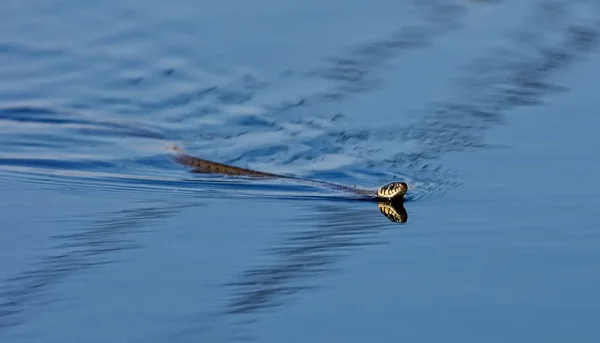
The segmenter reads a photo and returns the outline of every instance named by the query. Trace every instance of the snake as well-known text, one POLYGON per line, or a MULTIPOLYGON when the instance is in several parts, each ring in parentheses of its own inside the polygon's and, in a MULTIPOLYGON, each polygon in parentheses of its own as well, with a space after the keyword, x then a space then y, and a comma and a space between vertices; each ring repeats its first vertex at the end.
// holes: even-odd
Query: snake
POLYGON ((190 168, 190 172, 205 174, 217 174, 233 176, 242 176, 262 178, 284 179, 304 182, 314 186, 343 192, 357 196, 364 200, 376 201, 380 212, 393 222, 400 222, 402 223, 407 221, 407 214, 403 204, 405 195, 408 190, 408 184, 405 182, 391 182, 383 185, 377 189, 363 189, 352 186, 320 180, 303 178, 295 176, 272 173, 249 169, 212 161, 193 156, 184 151, 180 146, 172 146, 170 150, 174 153, 172 156, 174 161, 183 166, 190 168))

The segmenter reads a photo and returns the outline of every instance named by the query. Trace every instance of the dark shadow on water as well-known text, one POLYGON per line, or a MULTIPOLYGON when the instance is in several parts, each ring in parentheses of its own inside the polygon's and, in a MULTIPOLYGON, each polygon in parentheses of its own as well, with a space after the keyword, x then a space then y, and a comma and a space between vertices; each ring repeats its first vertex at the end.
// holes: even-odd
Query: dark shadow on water
POLYGON ((8 107, 0 107, 0 124, 3 122, 26 123, 59 127, 70 127, 73 131, 82 133, 86 135, 105 136, 121 137, 125 135, 129 137, 157 139, 166 139, 165 134, 158 129, 147 125, 143 125, 138 122, 134 123, 121 122, 119 121, 101 120, 94 116, 79 112, 73 111, 57 110, 50 107, 25 105, 16 105, 8 107))
POLYGON ((219 318, 226 319, 232 326, 225 325, 226 335, 234 340, 245 341, 257 340, 249 331, 249 326, 258 320, 256 315, 286 305, 302 294, 319 290, 319 279, 342 271, 336 266, 350 252, 355 252, 390 243, 382 234, 386 230, 401 229, 408 218, 404 204, 384 202, 347 203, 348 207, 329 203, 324 205, 309 205, 314 209, 310 215, 290 219, 294 224, 304 228, 289 234, 280 242, 266 252, 272 258, 272 263, 251 268, 241 273, 235 280, 223 285, 228 290, 229 296, 224 311, 211 314, 201 314, 179 318, 174 324, 179 329, 165 336, 166 340, 204 339, 209 331, 222 327, 223 323, 218 324, 219 318), (375 206, 387 218, 378 220, 374 215, 375 206))
MULTIPOLYGON (((333 267, 335 263, 342 259, 341 252, 351 251, 372 245, 386 244, 385 242, 373 240, 381 230, 387 228, 395 228, 384 225, 381 221, 373 220, 373 213, 371 209, 357 209, 326 205, 317 208, 314 217, 322 218, 322 223, 318 224, 316 228, 292 234, 277 247, 269 251, 274 257, 276 264, 252 269, 243 273, 240 277, 240 281, 232 282, 225 286, 232 288, 233 295, 228 307, 227 314, 246 314, 265 309, 280 306, 285 298, 301 290, 314 288, 314 286, 302 285, 303 281, 336 271, 333 267)), ((404 212, 397 207, 399 212, 404 212)))
POLYGON ((167 218, 175 216, 183 207, 200 205, 183 205, 160 202, 155 206, 133 208, 114 212, 100 214, 96 217, 102 218, 72 233, 53 236, 51 240, 55 242, 54 246, 50 248, 50 253, 41 259, 33 266, 19 275, 3 281, 0 287, 0 334, 7 329, 22 324, 42 310, 44 305, 51 303, 55 301, 50 292, 51 287, 63 281, 68 277, 99 266, 118 262, 117 253, 130 249, 138 248, 135 242, 135 235, 142 233, 141 228, 148 228, 159 224, 167 218))
MULTIPOLYGON (((358 47, 349 52, 346 56, 329 57, 325 67, 317 69, 310 73, 334 82, 336 86, 334 90, 318 95, 315 100, 339 101, 353 94, 371 91, 380 83, 376 73, 389 67, 389 60, 395 57, 398 52, 403 51, 409 52, 416 49, 430 46, 433 40, 439 36, 450 33, 461 27, 466 13, 464 5, 438 0, 427 0, 414 2, 419 16, 419 23, 406 26, 389 36, 358 47)), ((303 103, 309 100, 304 98, 303 103)))

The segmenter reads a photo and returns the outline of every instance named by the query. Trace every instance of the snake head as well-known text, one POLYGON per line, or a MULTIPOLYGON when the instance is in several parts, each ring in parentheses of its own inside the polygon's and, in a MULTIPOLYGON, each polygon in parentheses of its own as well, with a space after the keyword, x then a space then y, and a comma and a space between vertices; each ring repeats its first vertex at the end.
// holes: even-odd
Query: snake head
POLYGON ((393 182, 382 186, 378 189, 377 193, 377 197, 383 199, 390 200, 394 200, 394 201, 402 199, 406 193, 408 189, 407 183, 403 182, 393 182))

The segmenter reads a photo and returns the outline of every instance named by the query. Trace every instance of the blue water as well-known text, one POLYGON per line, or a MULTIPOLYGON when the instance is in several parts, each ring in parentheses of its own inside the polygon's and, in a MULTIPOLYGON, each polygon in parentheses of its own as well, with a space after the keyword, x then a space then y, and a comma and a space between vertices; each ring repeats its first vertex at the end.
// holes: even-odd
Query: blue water
POLYGON ((600 3, 596 1, 306 1, 144 2, 131 0, 99 2, 6 0, 0 10, 0 342, 461 342, 600 342, 600 231, 598 225, 600 147, 597 86, 599 78, 600 3), (381 214, 375 203, 358 201, 328 189, 290 182, 194 174, 170 160, 169 148, 175 144, 195 156, 248 168, 371 188, 395 180, 408 181, 407 223, 394 223, 381 214))

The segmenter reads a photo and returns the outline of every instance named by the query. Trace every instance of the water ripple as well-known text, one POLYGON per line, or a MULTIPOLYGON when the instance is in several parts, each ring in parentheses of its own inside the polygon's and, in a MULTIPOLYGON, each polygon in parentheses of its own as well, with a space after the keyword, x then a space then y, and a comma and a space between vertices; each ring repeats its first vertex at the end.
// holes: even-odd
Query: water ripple
MULTIPOLYGON (((386 38, 354 48, 345 55, 328 59, 325 65, 304 71, 290 71, 274 76, 262 75, 256 71, 242 70, 226 73, 216 70, 203 70, 204 83, 190 70, 182 71, 183 62, 158 62, 135 77, 135 70, 127 68, 125 74, 110 73, 98 80, 126 87, 130 91, 121 95, 123 89, 104 86, 92 99, 99 108, 91 109, 79 101, 91 98, 74 96, 73 100, 41 103, 5 101, 0 102, 0 142, 5 147, 0 156, 0 168, 37 168, 38 172, 44 171, 121 173, 131 175, 163 176, 167 174, 181 175, 162 156, 166 144, 181 140, 191 152, 209 159, 278 173, 327 177, 331 181, 376 187, 388 181, 402 179, 412 183, 416 199, 442 193, 461 184, 459 177, 436 161, 447 153, 476 148, 494 148, 485 142, 485 131, 504 122, 507 111, 518 106, 534 105, 546 95, 563 89, 549 80, 558 72, 596 47, 599 23, 582 15, 590 7, 581 2, 552 6, 534 6, 534 13, 506 37, 508 43, 468 63, 448 100, 438 100, 413 113, 405 120, 391 121, 385 125, 356 125, 353 118, 332 109, 364 93, 379 88, 382 70, 392 70, 404 64, 395 60, 399 53, 427 47, 432 39, 459 29, 466 16, 464 6, 431 1, 419 5, 424 18, 421 23, 408 25, 386 38), (269 100, 269 96, 288 84, 313 82, 311 80, 327 81, 324 86, 269 100), (142 88, 147 95, 137 97, 142 88), (529 22, 538 22, 540 26, 532 27, 529 22), (152 87, 162 84, 158 93, 152 87)), ((35 57, 36 63, 47 68, 43 58, 58 59, 63 63, 77 57, 80 51, 48 45, 31 50, 27 44, 1 42, 4 54, 15 57, 46 51, 35 57)), ((119 66, 129 63, 130 53, 111 50, 106 55, 119 61, 119 66)), ((95 61, 82 78, 106 68, 106 63, 95 61)), ((64 80, 56 76, 51 85, 64 84, 64 80)), ((137 25, 132 33, 134 38, 141 34, 137 25)), ((36 81, 37 77, 30 75, 24 79, 36 81)), ((126 34, 119 39, 130 40, 126 34)))

